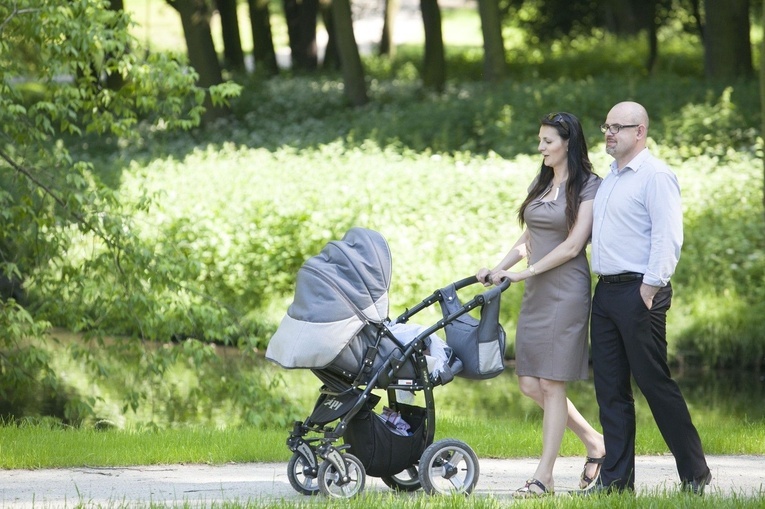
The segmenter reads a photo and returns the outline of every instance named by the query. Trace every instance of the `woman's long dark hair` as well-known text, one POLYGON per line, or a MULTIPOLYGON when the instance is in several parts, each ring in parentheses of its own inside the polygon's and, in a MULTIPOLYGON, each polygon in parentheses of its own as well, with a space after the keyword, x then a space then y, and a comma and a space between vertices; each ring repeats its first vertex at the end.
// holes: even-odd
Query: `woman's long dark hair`
MULTIPOLYGON (((584 185, 592 175, 592 164, 589 160, 587 146, 580 121, 574 115, 564 112, 548 114, 540 120, 541 125, 547 125, 555 128, 563 140, 568 140, 568 177, 566 185, 566 218, 569 231, 573 228, 581 201, 580 193, 584 185)), ((537 180, 519 209, 518 218, 522 227, 525 223, 524 214, 527 206, 547 189, 553 179, 554 173, 552 167, 546 166, 543 161, 537 180)))

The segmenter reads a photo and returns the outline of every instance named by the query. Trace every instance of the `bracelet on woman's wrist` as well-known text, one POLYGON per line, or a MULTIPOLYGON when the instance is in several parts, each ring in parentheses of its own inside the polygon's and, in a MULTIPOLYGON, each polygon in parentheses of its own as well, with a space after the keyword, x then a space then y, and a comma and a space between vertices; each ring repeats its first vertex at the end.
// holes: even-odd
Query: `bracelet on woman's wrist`
POLYGON ((534 264, 529 264, 528 267, 528 269, 531 275, 534 276, 536 275, 536 270, 533 265, 534 264))

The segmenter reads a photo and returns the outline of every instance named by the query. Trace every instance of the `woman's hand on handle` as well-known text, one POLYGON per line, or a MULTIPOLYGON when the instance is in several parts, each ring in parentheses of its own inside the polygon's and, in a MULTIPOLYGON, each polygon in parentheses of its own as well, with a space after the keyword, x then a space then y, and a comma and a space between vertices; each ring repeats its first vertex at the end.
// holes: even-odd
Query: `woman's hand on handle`
POLYGON ((490 280, 494 285, 499 286, 504 279, 508 280, 512 283, 516 283, 524 280, 525 279, 520 272, 514 272, 502 270, 497 270, 499 271, 492 272, 490 276, 490 280))
POLYGON ((483 286, 492 286, 491 278, 492 274, 490 270, 485 267, 484 267, 474 274, 477 280, 478 278, 478 282, 483 284, 483 286))
POLYGON ((481 268, 476 274, 476 279, 486 287, 493 286, 499 286, 504 279, 508 279, 514 283, 520 281, 519 274, 515 272, 511 272, 504 270, 496 270, 492 271, 487 268, 481 268))
POLYGON ((476 272, 476 277, 480 283, 487 287, 492 284, 491 277, 491 271, 487 268, 481 268, 476 272))
POLYGON ((500 287, 503 292, 509 287, 511 283, 516 282, 517 278, 517 274, 502 270, 498 270, 492 271, 487 268, 481 268, 476 274, 476 279, 486 287, 494 285, 500 287))
POLYGON ((504 270, 499 270, 491 273, 490 278, 491 283, 496 286, 500 284, 503 279, 507 278, 510 273, 504 270))

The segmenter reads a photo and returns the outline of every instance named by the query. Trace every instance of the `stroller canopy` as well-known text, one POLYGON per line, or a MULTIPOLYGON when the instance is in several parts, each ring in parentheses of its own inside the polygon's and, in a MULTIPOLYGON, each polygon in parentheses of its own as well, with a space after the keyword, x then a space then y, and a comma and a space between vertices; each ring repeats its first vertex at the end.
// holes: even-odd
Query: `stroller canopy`
POLYGON ((318 255, 309 259, 298 271, 294 300, 269 343, 265 357, 287 368, 324 368, 330 364, 367 323, 381 323, 387 318, 389 310, 388 292, 390 287, 392 264, 390 250, 386 240, 378 232, 361 228, 351 228, 341 240, 329 242, 318 255))

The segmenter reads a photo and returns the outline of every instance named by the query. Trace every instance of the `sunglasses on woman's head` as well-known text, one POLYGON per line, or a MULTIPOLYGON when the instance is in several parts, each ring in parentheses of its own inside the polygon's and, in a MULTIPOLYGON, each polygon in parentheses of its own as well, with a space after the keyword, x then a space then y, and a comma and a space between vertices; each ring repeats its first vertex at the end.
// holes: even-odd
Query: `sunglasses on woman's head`
POLYGON ((548 113, 543 119, 549 123, 558 125, 562 127, 568 134, 569 128, 565 121, 563 116, 559 113, 548 113))

